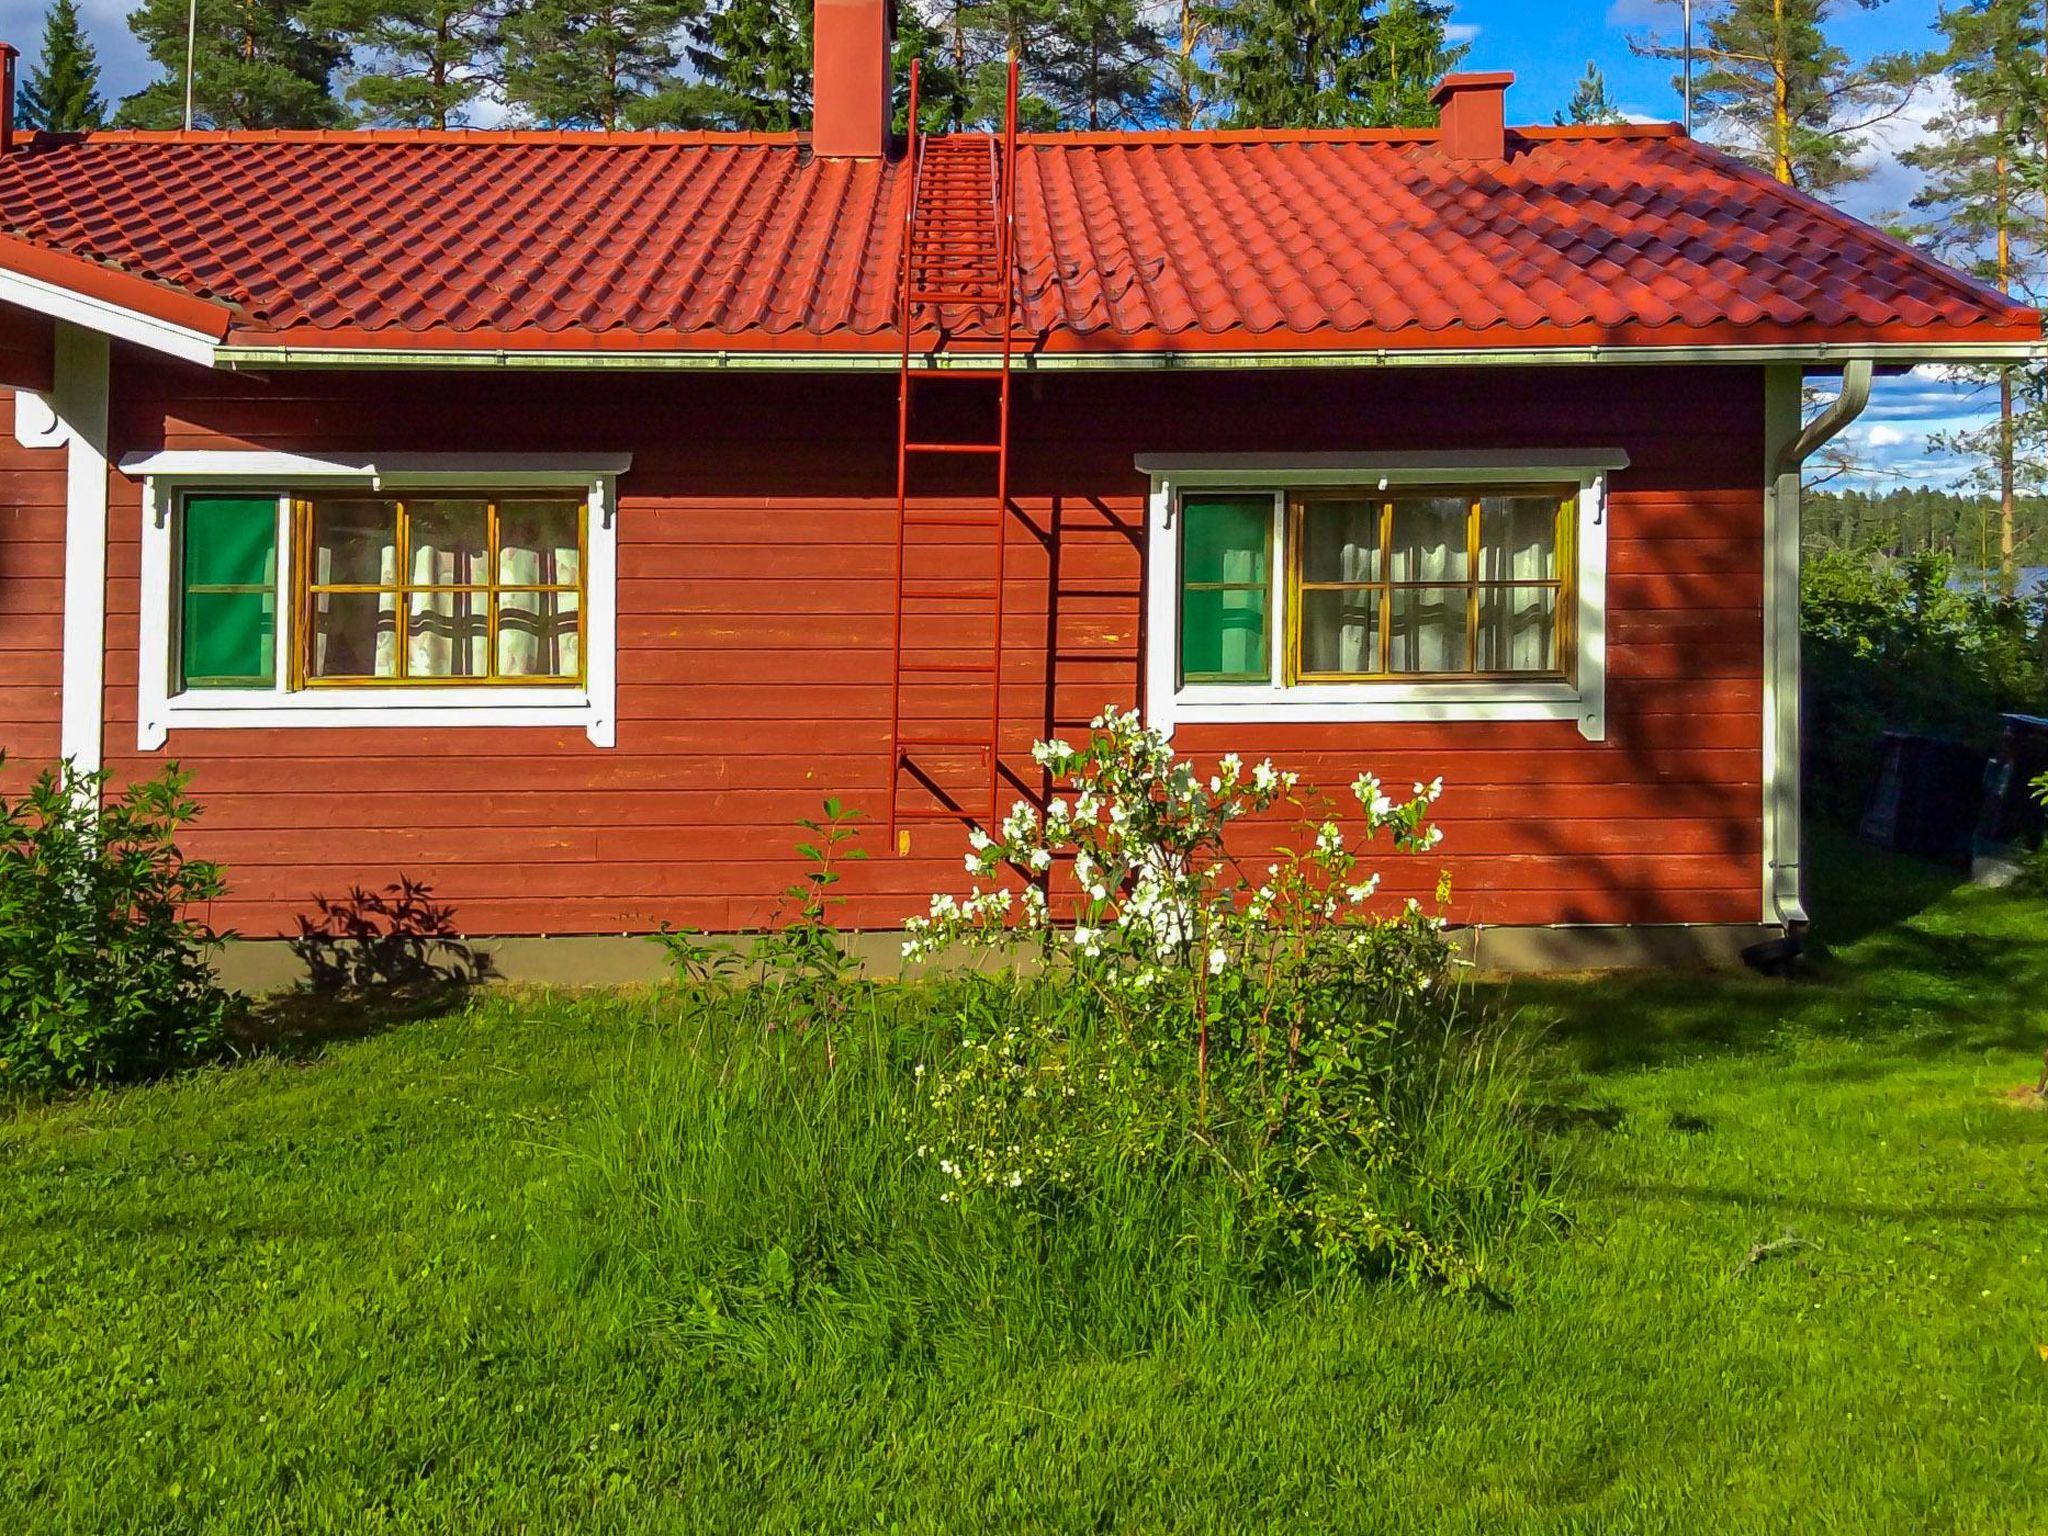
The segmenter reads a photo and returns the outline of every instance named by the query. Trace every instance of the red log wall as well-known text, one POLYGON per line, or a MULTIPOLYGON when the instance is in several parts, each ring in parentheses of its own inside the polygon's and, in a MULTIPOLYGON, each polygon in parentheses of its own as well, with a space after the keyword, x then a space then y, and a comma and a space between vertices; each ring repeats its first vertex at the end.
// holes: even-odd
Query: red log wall
MULTIPOLYGON (((894 377, 207 374, 116 348, 112 453, 242 445, 301 451, 632 451, 619 487, 619 741, 598 750, 578 730, 358 729, 175 732, 164 754, 135 751, 139 484, 113 476, 106 761, 120 779, 183 762, 207 811, 190 849, 227 862, 232 890, 213 918, 250 936, 286 931, 316 896, 409 876, 429 883, 468 933, 591 933, 753 925, 797 872, 792 821, 832 794, 879 816, 887 777, 894 471, 894 377)), ((1367 767, 1393 783, 1445 776, 1441 857, 1385 863, 1389 890, 1426 894, 1447 867, 1459 916, 1491 922, 1756 921, 1760 905, 1762 378, 1758 369, 1586 369, 1047 376, 1018 386, 1014 491, 1024 517, 1058 531, 1056 574, 1031 536, 1011 538, 1005 703, 1018 756, 1047 721, 1071 737, 1104 702, 1137 700, 1145 481, 1131 467, 1134 453, 1622 446, 1634 462, 1611 483, 1608 739, 1590 744, 1568 723, 1181 728, 1184 752, 1271 754, 1335 789, 1367 767)), ((11 759, 53 752, 63 457, 0 439, 0 717, 11 759)), ((920 823, 910 859, 880 848, 849 876, 849 922, 892 927, 934 890, 962 887, 958 830, 920 823)), ((964 502, 983 481, 969 468, 952 488, 964 502)))

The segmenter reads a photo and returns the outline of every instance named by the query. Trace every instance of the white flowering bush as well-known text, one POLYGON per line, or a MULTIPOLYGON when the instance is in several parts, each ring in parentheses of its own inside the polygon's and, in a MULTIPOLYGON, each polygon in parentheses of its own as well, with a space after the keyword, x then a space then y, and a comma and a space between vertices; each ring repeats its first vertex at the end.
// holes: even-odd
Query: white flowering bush
POLYGON ((1036 954, 1035 981, 991 980, 957 1012, 958 1050, 919 1079, 917 1152, 936 1163, 947 1202, 999 1199, 1055 1209, 1138 1167, 1226 1178, 1240 1192, 1234 1215, 1260 1264, 1284 1266, 1304 1257, 1464 1285, 1474 1273, 1453 1239, 1431 1230, 1410 1177, 1420 1128, 1409 1111, 1420 1040, 1440 1041, 1454 1001, 1453 956, 1439 913, 1449 891, 1439 878, 1436 908, 1383 902, 1372 856, 1427 854, 1441 839, 1430 818, 1441 780, 1397 798, 1370 774, 1359 775, 1342 810, 1292 772, 1227 756, 1203 776, 1132 714, 1109 708, 1082 745, 1046 740, 1033 753, 1057 789, 1042 810, 1020 801, 996 832, 972 831, 965 867, 976 883, 964 899, 943 893, 907 925, 906 958, 931 960, 959 948, 1036 954))

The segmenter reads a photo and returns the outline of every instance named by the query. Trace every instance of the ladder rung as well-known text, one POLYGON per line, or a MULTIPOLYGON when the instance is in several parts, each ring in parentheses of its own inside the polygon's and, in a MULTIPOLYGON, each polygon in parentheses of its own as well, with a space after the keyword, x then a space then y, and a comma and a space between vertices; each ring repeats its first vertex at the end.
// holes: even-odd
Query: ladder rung
POLYGON ((906 672, 922 672, 948 674, 972 674, 993 679, 998 675, 998 669, 988 664, 959 662, 935 662, 931 663, 904 663, 902 670, 906 672))
POLYGON ((980 518, 945 518, 941 517, 905 518, 904 527, 953 528, 993 530, 997 524, 992 516, 980 518))
POLYGON ((970 748, 986 753, 992 750, 992 744, 986 734, 970 737, 921 737, 902 740, 900 756, 915 748, 941 747, 961 749, 970 748))
POLYGON ((963 454, 1000 454, 1003 450, 1001 444, 954 442, 908 442, 903 445, 907 452, 938 454, 950 453, 963 454))

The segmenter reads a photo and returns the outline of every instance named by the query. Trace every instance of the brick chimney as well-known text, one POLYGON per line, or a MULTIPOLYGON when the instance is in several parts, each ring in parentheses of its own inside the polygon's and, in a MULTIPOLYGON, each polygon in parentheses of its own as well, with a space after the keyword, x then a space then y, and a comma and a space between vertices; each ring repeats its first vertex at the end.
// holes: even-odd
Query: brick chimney
POLYGON ((20 51, 10 43, 0 42, 0 154, 12 150, 15 127, 17 68, 20 51))
POLYGON ((894 0, 814 0, 813 152, 820 156, 876 158, 886 153, 891 119, 889 67, 894 28, 894 0))
POLYGON ((1505 158, 1506 144, 1504 97, 1515 78, 1512 72, 1451 74, 1444 78, 1431 97, 1432 103, 1440 108, 1441 135, 1440 147, 1450 158, 1464 160, 1497 160, 1505 158))

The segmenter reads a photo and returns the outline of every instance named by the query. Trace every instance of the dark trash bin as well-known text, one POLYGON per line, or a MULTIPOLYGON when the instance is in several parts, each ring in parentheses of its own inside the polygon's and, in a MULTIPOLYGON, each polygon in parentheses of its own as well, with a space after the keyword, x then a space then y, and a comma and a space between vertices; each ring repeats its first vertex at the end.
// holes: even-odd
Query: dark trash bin
POLYGON ((1863 840, 1878 847, 1968 868, 1984 794, 1987 760, 1981 751, 1951 739, 1889 732, 1882 738, 1879 777, 1859 834, 1863 840))
POLYGON ((2031 850, 2041 848, 2048 814, 2034 793, 2033 784, 2048 772, 2048 718, 2021 714, 2005 714, 2002 739, 1987 771, 1980 817, 1976 831, 1979 848, 2017 848, 2031 850))

